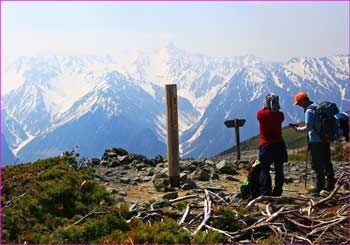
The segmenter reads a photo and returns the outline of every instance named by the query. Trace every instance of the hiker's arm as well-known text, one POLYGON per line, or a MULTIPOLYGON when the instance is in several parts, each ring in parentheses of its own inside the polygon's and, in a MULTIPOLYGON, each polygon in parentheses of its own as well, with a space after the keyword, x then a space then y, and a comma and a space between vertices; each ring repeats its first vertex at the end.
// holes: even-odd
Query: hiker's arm
POLYGON ((312 110, 308 109, 307 109, 305 113, 305 124, 304 126, 300 126, 299 128, 299 126, 295 127, 296 131, 303 132, 312 130, 312 126, 314 121, 314 112, 312 110))
POLYGON ((296 131, 303 132, 311 130, 312 128, 311 124, 305 124, 304 126, 298 127, 299 126, 295 127, 296 131))

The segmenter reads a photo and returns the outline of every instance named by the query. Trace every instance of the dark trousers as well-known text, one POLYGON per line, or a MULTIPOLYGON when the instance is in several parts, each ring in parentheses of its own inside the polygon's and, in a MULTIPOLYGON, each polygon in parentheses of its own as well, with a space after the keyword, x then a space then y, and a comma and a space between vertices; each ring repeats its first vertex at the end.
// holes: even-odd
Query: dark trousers
POLYGON ((258 181, 257 189, 257 195, 269 195, 280 196, 283 191, 284 178, 283 167, 283 163, 288 160, 286 148, 285 143, 281 141, 281 143, 274 144, 267 146, 259 146, 259 159, 261 163, 261 170, 258 181), (270 170, 271 164, 274 164, 275 172, 275 186, 272 192, 272 183, 270 174, 270 170))
POLYGON ((332 190, 334 187, 335 181, 333 167, 331 162, 330 145, 329 143, 309 143, 309 152, 311 161, 311 165, 314 170, 316 174, 316 188, 320 191, 323 189, 332 190), (326 184, 325 177, 327 177, 327 182, 326 184))

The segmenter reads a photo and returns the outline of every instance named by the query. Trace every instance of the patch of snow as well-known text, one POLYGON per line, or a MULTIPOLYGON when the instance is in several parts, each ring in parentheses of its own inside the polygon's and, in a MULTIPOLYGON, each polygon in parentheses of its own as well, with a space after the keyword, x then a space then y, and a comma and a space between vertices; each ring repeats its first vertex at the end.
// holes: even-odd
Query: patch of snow
POLYGON ((166 129, 165 123, 166 125, 166 117, 164 113, 162 113, 160 114, 155 116, 154 122, 155 120, 156 131, 158 139, 159 140, 162 142, 166 142, 166 141, 167 134, 166 129))
POLYGON ((278 76, 273 72, 272 74, 274 82, 279 88, 283 88, 283 84, 280 80, 278 76))
POLYGON ((186 143, 190 143, 189 144, 196 140, 201 134, 201 133, 207 124, 207 117, 201 125, 200 125, 196 131, 192 136, 186 143))
POLYGON ((18 144, 17 147, 13 148, 12 151, 15 156, 17 156, 17 154, 21 149, 35 138, 35 136, 28 133, 26 133, 27 137, 27 139, 18 144))

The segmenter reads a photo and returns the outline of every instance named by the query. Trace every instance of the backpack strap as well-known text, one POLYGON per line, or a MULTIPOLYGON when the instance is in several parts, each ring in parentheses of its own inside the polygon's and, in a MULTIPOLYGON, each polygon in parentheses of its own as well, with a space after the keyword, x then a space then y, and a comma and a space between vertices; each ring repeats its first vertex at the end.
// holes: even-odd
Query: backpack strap
MULTIPOLYGON (((309 110, 313 110, 316 117, 318 117, 316 109, 317 109, 318 105, 318 103, 314 103, 312 102, 311 104, 304 109, 304 113, 306 113, 306 110, 311 109, 309 110)), ((313 130, 317 132, 316 133, 320 135, 321 137, 321 130, 317 130, 315 124, 315 120, 314 118, 313 126, 313 130)), ((309 136, 308 139, 309 141, 309 136)))
POLYGON ((317 103, 312 103, 304 109, 304 114, 306 111, 306 110, 310 109, 313 110, 317 110, 315 109, 319 106, 318 105, 317 103))

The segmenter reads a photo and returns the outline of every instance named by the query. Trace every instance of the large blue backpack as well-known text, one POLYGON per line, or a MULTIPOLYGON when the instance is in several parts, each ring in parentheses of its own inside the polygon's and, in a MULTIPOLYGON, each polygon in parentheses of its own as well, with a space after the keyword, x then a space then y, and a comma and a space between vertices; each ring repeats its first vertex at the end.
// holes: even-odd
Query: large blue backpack
POLYGON ((308 109, 312 109, 315 111, 315 115, 319 118, 320 122, 320 131, 318 132, 323 142, 328 143, 334 141, 338 139, 338 134, 339 124, 335 116, 335 115, 339 113, 339 110, 336 104, 331 102, 325 101, 321 102, 316 104, 318 105, 312 105, 307 108, 308 109))
POLYGON ((339 132, 342 134, 338 136, 340 137, 344 137, 346 142, 349 142, 350 140, 349 130, 350 126, 349 116, 348 113, 344 112, 340 112, 335 116, 339 122, 340 127, 341 131, 339 132))

